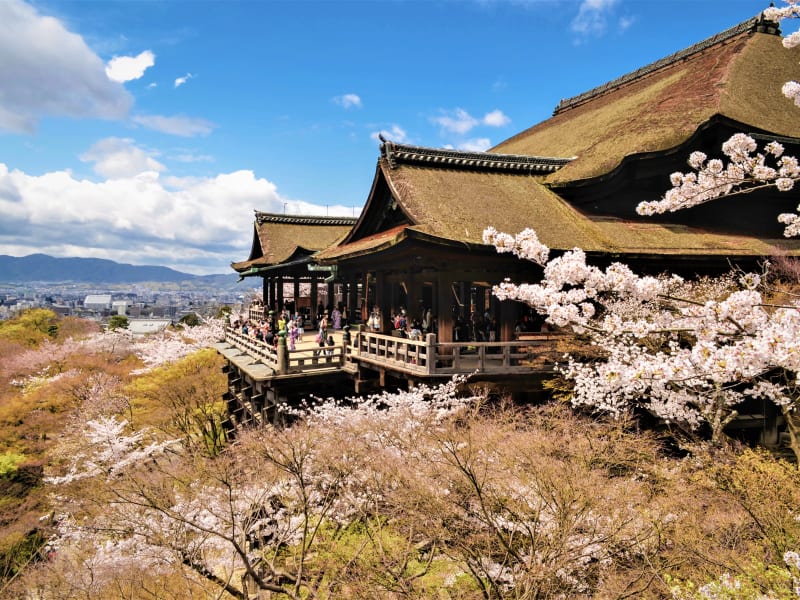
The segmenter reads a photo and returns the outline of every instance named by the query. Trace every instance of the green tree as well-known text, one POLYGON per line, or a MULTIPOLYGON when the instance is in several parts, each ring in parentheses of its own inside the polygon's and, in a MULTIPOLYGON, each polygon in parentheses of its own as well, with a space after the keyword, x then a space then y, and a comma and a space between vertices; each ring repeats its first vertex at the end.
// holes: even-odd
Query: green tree
POLYGON ((226 406, 222 398, 226 388, 226 381, 220 370, 221 359, 214 349, 205 349, 157 369, 140 378, 130 386, 129 391, 134 397, 135 412, 139 421, 157 427, 170 435, 181 435, 189 447, 200 448, 212 456, 217 454, 223 447, 226 441, 226 435, 223 423, 226 418, 226 406))
POLYGON ((201 321, 199 317, 196 313, 189 313, 180 319, 178 322, 189 327, 195 327, 200 325, 201 321))
POLYGON ((0 322, 0 338, 30 347, 34 347, 46 339, 56 337, 58 330, 58 317, 52 310, 37 308, 24 311, 14 319, 0 322))
POLYGON ((123 329, 127 329, 129 325, 129 321, 127 317, 122 315, 114 315, 109 318, 108 325, 109 330, 123 329))

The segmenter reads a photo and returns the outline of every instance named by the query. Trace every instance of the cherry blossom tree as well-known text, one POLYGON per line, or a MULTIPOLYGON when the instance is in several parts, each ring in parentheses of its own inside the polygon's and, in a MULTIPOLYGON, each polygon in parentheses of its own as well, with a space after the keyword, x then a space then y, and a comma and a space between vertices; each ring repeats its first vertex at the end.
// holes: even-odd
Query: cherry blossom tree
POLYGON ((146 365, 139 373, 145 372, 164 364, 172 362, 199 350, 208 347, 224 338, 224 318, 207 318, 202 320, 200 325, 187 329, 176 330, 167 329, 133 341, 133 350, 146 365))
POLYGON ((616 262, 604 270, 587 264, 585 254, 578 248, 549 260, 549 251, 529 228, 514 237, 489 228, 484 233, 484 241, 494 245, 499 252, 508 252, 543 265, 543 280, 535 284, 502 283, 493 290, 499 298, 525 302, 544 315, 553 326, 571 328, 599 349, 602 359, 586 362, 569 357, 560 369, 574 384, 572 403, 619 416, 634 407, 641 407, 664 419, 693 429, 704 423, 711 427, 713 441, 722 441, 725 427, 738 415, 737 407, 748 398, 763 398, 776 404, 786 416, 795 453, 800 457, 800 432, 795 414, 799 400, 796 387, 800 364, 800 303, 790 302, 784 306, 769 306, 759 289, 763 282, 759 273, 742 274, 734 288, 732 280, 687 282, 677 277, 638 276, 625 265, 616 262))
MULTIPOLYGON (((585 253, 578 247, 553 259, 530 228, 514 236, 488 228, 484 233, 484 242, 543 266, 544 274, 541 283, 516 285, 508 281, 494 288, 497 297, 525 302, 547 317, 554 326, 571 328, 598 349, 601 359, 587 361, 568 357, 560 371, 575 384, 571 403, 616 415, 640 406, 666 421, 694 429, 703 424, 709 425, 713 441, 721 441, 725 429, 738 415, 738 407, 748 399, 763 399, 778 406, 786 420, 794 453, 800 460, 800 398, 797 387, 800 370, 800 304, 792 299, 782 305, 771 305, 765 295, 763 273, 742 273, 737 283, 729 280, 688 282, 674 276, 640 277, 624 264, 614 263, 604 270, 587 264, 585 253)), ((767 143, 761 152, 752 137, 737 133, 721 146, 728 163, 696 151, 688 158, 692 172, 671 174, 672 187, 661 200, 640 203, 636 209, 642 216, 677 211, 719 198, 769 187, 789 192, 800 177, 798 159, 784 155, 784 147, 777 142, 767 143)), ((784 8, 769 7, 763 15, 771 21, 800 17, 798 0, 788 0, 784 8)), ((786 237, 800 235, 800 213, 779 214, 786 237)), ((790 81, 783 86, 783 94, 800 106, 800 84, 790 81)), ((800 45, 800 32, 795 32, 782 40, 787 49, 800 45)))
POLYGON ((59 570, 92 571, 85 584, 89 595, 97 594, 122 570, 137 567, 157 573, 185 569, 197 579, 235 598, 245 598, 248 591, 265 590, 292 598, 330 596, 347 572, 346 566, 364 551, 361 546, 348 550, 345 558, 324 562, 317 555, 376 510, 397 471, 384 471, 379 460, 371 469, 348 455, 346 436, 336 434, 343 424, 384 424, 373 430, 365 427, 371 447, 394 453, 393 443, 458 412, 469 401, 458 398, 458 381, 443 386, 340 402, 326 401, 295 412, 307 426, 243 432, 229 452, 214 456, 194 452, 178 440, 162 439, 153 431, 132 431, 128 421, 106 416, 86 423, 85 432, 62 447, 63 464, 55 466, 49 480, 60 508, 53 518, 57 534, 50 543, 53 561, 59 561, 59 570))

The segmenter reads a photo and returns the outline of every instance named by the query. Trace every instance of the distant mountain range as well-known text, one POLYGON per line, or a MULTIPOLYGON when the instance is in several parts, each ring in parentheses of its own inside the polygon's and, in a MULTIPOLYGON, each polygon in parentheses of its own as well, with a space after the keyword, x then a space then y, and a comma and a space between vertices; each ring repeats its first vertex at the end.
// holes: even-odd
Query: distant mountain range
POLYGON ((13 284, 39 282, 63 283, 112 284, 143 283, 184 284, 194 287, 209 287, 232 288, 239 278, 235 273, 201 276, 184 273, 167 267, 151 266, 139 266, 114 262, 110 260, 90 258, 58 258, 42 254, 35 254, 23 257, 14 257, 0 254, 0 283, 9 283, 13 284))

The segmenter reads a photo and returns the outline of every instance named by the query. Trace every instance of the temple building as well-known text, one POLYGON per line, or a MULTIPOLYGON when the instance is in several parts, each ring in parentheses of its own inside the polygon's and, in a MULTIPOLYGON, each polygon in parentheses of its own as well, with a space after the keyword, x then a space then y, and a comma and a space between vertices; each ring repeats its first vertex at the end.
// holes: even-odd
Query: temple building
POLYGON ((287 308, 293 312, 301 311, 310 319, 316 319, 319 303, 326 307, 335 299, 334 268, 330 267, 318 269, 313 257, 314 253, 327 247, 343 238, 356 222, 356 218, 285 215, 272 214, 256 211, 251 249, 248 259, 240 262, 232 263, 232 267, 242 278, 255 276, 263 278, 263 298, 265 305, 271 309, 287 308), (324 283, 324 292, 320 295, 320 287, 324 283))
POLYGON ((800 50, 783 48, 778 26, 757 17, 579 96, 561 101, 550 118, 484 152, 466 152, 413 146, 382 140, 376 171, 365 205, 357 220, 287 217, 257 213, 253 248, 247 261, 232 265, 243 276, 264 276, 264 302, 282 304, 282 277, 313 278, 324 268, 329 279, 341 282, 343 302, 365 322, 374 309, 382 314, 381 330, 388 332, 388 315, 401 309, 420 319, 429 309, 435 318, 437 339, 446 343, 458 338, 460 325, 479 313, 496 320, 497 341, 511 340, 522 307, 512 302, 500 302, 490 294, 491 286, 507 278, 531 281, 540 273, 535 265, 497 252, 482 242, 482 232, 489 226, 512 234, 530 226, 555 254, 580 246, 596 265, 622 260, 641 272, 717 273, 737 264, 747 267, 774 253, 800 254, 800 241, 783 238, 777 214, 796 210, 797 196, 769 189, 722 199, 668 215, 641 217, 634 210, 639 201, 659 199, 670 186, 669 173, 688 170, 686 159, 693 150, 720 157, 722 143, 734 133, 745 132, 761 143, 778 140, 792 156, 800 152, 800 112, 781 94, 781 85, 796 76, 800 50))

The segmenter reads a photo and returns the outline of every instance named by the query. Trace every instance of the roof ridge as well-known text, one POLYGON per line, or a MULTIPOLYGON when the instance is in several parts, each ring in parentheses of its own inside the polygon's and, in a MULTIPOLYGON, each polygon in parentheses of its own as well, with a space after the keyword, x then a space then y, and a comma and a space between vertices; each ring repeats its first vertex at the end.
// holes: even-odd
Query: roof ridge
POLYGON ((386 140, 381 136, 382 143, 380 147, 381 156, 386 158, 391 168, 396 168, 398 163, 430 163, 448 167, 463 167, 491 171, 517 171, 546 173, 555 171, 575 158, 544 157, 521 155, 463 151, 402 144, 386 140))
POLYGON ((262 212, 257 210, 255 212, 257 224, 270 223, 277 223, 303 225, 334 225, 338 226, 353 225, 357 222, 358 218, 354 217, 333 216, 289 215, 262 212))
POLYGON ((760 14, 684 49, 617 78, 609 82, 567 99, 562 99, 553 111, 554 115, 584 103, 593 98, 632 82, 663 68, 671 65, 718 44, 723 43, 744 33, 751 33, 758 32, 773 35, 780 35, 781 31, 778 23, 767 19, 762 12, 760 14))

